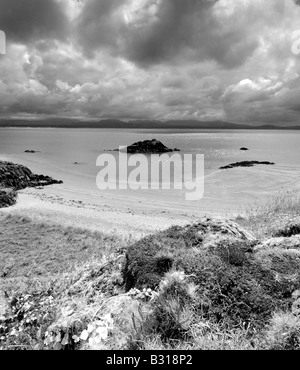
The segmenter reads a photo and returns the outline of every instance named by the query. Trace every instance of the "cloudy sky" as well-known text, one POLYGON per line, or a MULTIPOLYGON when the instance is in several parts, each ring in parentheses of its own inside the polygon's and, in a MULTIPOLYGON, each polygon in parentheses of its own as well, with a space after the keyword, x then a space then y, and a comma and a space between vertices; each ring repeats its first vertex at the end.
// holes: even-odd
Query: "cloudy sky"
POLYGON ((251 124, 300 124, 300 7, 292 0, 0 0, 0 29, 6 33, 7 43, 6 55, 0 55, 0 118, 21 118, 65 117, 88 119, 102 119, 106 118, 167 120, 174 119, 222 120, 251 124))

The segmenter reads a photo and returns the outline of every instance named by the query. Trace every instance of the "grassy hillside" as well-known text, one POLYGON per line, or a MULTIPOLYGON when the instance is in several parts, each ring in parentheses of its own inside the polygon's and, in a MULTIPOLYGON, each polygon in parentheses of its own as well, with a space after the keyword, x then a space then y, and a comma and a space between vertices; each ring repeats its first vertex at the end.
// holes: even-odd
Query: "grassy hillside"
POLYGON ((300 202, 297 193, 285 192, 272 199, 264 206, 254 207, 246 211, 234 222, 203 218, 196 223, 185 227, 174 227, 134 242, 81 229, 66 228, 56 225, 37 223, 25 217, 0 214, 0 285, 10 309, 0 321, 0 349, 54 349, 58 350, 97 349, 300 349, 300 222, 299 218, 300 202))

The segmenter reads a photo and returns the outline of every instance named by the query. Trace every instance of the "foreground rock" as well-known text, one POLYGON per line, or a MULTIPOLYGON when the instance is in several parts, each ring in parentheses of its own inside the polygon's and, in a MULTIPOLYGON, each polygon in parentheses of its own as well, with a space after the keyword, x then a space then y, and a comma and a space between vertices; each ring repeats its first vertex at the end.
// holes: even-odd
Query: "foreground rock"
MULTIPOLYGON (((155 139, 151 140, 149 140, 137 142, 121 150, 122 152, 126 152, 130 154, 160 154, 172 152, 180 151, 179 149, 175 148, 176 149, 171 149, 167 147, 162 143, 159 141, 155 139)), ((119 152, 119 149, 114 150, 119 152)))
POLYGON ((256 165, 274 165, 276 164, 271 162, 265 161, 262 162, 258 161, 242 161, 244 162, 239 162, 227 165, 228 166, 220 167, 221 170, 228 169, 230 169, 240 167, 252 167, 256 165))

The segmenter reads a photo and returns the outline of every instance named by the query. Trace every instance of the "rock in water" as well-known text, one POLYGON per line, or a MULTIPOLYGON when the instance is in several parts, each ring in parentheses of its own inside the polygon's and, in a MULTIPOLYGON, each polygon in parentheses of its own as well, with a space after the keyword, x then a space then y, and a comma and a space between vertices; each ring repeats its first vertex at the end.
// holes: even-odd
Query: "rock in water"
POLYGON ((240 167, 252 167, 256 165, 275 165, 275 163, 265 161, 261 162, 257 161, 242 161, 244 162, 239 162, 227 165, 228 166, 220 167, 221 170, 228 169, 230 169, 240 167))
MULTIPOLYGON (((162 143, 159 141, 155 139, 151 140, 149 140, 137 142, 121 150, 122 152, 126 152, 130 154, 160 154, 172 152, 176 151, 180 151, 179 149, 175 148, 176 149, 171 149, 167 147, 162 143)), ((115 151, 119 151, 117 148, 115 151)))
POLYGON ((241 151, 248 151, 249 149, 245 147, 240 148, 241 151))

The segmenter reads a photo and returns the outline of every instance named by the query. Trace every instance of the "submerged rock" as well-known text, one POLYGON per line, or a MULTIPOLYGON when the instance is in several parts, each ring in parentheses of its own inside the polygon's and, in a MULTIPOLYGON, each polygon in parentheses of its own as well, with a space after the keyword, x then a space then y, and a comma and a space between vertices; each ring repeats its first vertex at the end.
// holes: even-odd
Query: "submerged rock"
POLYGON ((244 162, 239 162, 227 165, 228 166, 220 167, 221 170, 226 169, 230 169, 240 167, 252 167, 256 165, 275 165, 275 163, 266 161, 261 162, 259 161, 242 161, 244 162))
MULTIPOLYGON (((159 141, 155 139, 152 140, 140 141, 133 144, 121 150, 122 152, 126 152, 130 154, 160 154, 172 152, 176 151, 180 151, 179 149, 175 148, 176 149, 171 149, 167 147, 162 143, 159 141)), ((119 149, 115 149, 115 151, 119 151, 119 149)))

